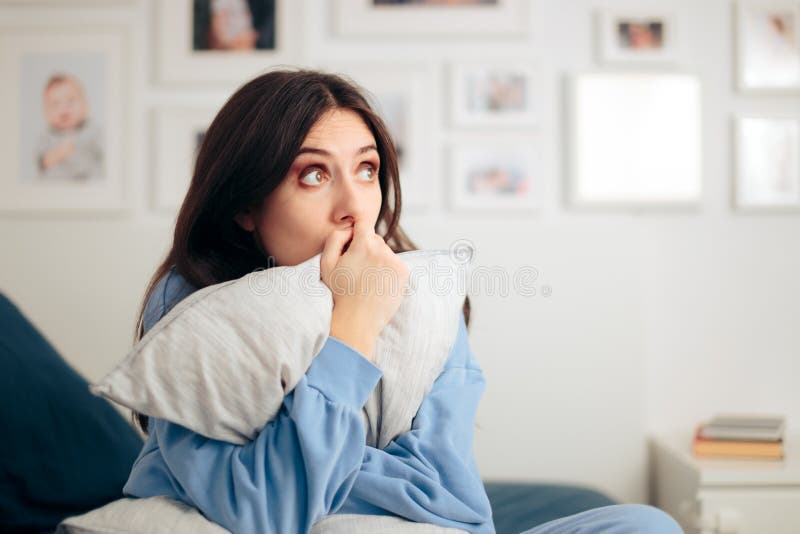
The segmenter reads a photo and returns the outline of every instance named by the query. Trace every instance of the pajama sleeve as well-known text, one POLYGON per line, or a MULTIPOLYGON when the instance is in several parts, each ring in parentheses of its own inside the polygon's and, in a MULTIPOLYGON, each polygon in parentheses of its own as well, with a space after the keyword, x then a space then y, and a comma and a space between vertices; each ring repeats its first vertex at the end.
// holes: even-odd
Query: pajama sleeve
POLYGON ((345 513, 393 514, 414 521, 461 529, 474 533, 494 533, 491 508, 478 471, 473 451, 473 431, 478 403, 486 382, 469 345, 465 322, 461 316, 458 336, 444 369, 425 398, 413 421, 411 430, 397 437, 383 450, 370 447, 365 448, 363 462, 347 500, 339 511, 345 513))

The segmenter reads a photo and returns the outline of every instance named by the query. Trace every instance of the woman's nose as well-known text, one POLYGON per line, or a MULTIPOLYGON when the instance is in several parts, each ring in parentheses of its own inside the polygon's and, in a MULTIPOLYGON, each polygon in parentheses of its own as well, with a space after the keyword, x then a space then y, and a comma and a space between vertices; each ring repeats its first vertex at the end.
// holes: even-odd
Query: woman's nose
POLYGON ((336 205, 336 220, 343 220, 349 217, 354 220, 358 220, 363 213, 366 207, 366 198, 367 190, 356 182, 357 177, 353 176, 346 176, 343 180, 339 180, 339 184, 336 205))

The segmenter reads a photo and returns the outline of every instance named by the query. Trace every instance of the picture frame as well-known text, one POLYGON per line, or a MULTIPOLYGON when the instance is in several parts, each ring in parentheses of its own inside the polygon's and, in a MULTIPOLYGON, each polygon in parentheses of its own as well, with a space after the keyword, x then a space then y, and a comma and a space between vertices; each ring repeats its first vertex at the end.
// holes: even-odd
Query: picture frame
POLYGON ((154 178, 150 198, 150 205, 155 212, 173 214, 177 212, 183 201, 193 175, 197 152, 205 132, 225 102, 225 98, 207 98, 206 102, 187 105, 160 106, 152 110, 151 115, 152 170, 154 178))
POLYGON ((482 143, 475 142, 451 144, 449 148, 449 158, 451 170, 449 204, 450 209, 468 211, 537 212, 539 200, 537 193, 539 186, 536 182, 535 173, 537 168, 538 158, 533 144, 525 144, 514 138, 502 143, 496 139, 492 142, 482 143))
POLYGON ((343 37, 417 37, 424 36, 440 38, 490 36, 519 37, 526 35, 528 23, 528 2, 524 0, 463 0, 462 4, 439 5, 423 0, 396 0, 384 3, 379 0, 334 0, 332 17, 336 34, 343 37))
POLYGON ((797 94, 800 90, 800 2, 793 0, 740 0, 735 4, 736 83, 739 90, 744 93, 782 93, 797 94))
POLYGON ((702 196, 702 174, 701 89, 699 80, 693 75, 681 73, 593 72, 575 75, 568 87, 569 116, 566 144, 571 148, 568 163, 567 197, 571 206, 579 208, 645 209, 652 208, 689 208, 697 206, 702 196))
POLYGON ((329 62, 318 66, 323 71, 345 76, 353 81, 364 90, 370 103, 386 124, 392 135, 398 155, 403 209, 414 212, 422 212, 430 208, 435 200, 434 189, 438 187, 438 181, 430 170, 435 161, 430 135, 435 125, 435 119, 431 108, 434 72, 433 67, 425 63, 393 63, 389 66, 370 62, 329 62))
POLYGON ((678 12, 667 9, 622 8, 618 7, 599 10, 597 14, 597 48, 599 61, 608 64, 628 64, 657 65, 678 63, 682 44, 678 12))
POLYGON ((4 81, 0 86, 0 113, 7 119, 0 128, 0 159, 3 171, 0 175, 0 211, 8 213, 118 213, 126 209, 126 165, 123 148, 127 143, 129 119, 125 104, 128 98, 131 30, 125 11, 33 6, 0 6, 0 68, 4 81))
POLYGON ((153 15, 157 46, 153 47, 156 82, 168 85, 199 83, 212 83, 238 85, 273 67, 298 63, 299 40, 294 31, 299 25, 300 2, 289 0, 265 0, 258 17, 251 11, 228 17, 229 24, 215 25, 210 0, 171 0, 155 3, 153 15), (216 32, 211 29, 220 26, 216 32))
POLYGON ((486 62, 484 63, 461 63, 451 66, 450 89, 451 93, 450 104, 451 123, 455 126, 477 126, 500 127, 512 126, 523 127, 532 127, 537 125, 538 115, 537 105, 538 99, 537 83, 538 73, 534 64, 527 62, 486 62))
POLYGON ((737 116, 734 120, 735 173, 732 200, 734 209, 745 211, 800 211, 800 118, 769 116, 737 116))

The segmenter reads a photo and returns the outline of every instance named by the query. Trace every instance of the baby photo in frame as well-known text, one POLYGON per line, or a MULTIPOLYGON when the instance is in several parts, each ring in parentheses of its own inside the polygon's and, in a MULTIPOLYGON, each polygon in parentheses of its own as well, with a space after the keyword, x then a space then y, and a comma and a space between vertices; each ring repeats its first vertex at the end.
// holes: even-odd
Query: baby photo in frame
POLYGON ((500 63, 462 64, 453 65, 451 71, 451 115, 453 126, 535 126, 537 122, 536 95, 537 72, 534 66, 528 63, 500 63))
POLYGON ((736 4, 736 61, 737 82, 740 90, 746 92, 781 92, 796 93, 800 92, 800 3, 793 0, 767 0, 756 2, 749 0, 742 0, 736 4))
POLYGON ((3 13, 0 29, 0 68, 4 82, 0 88, 0 112, 6 119, 0 129, 0 154, 5 170, 0 177, 0 211, 95 211, 116 212, 123 208, 125 166, 122 162, 122 145, 127 125, 124 119, 124 107, 129 31, 127 25, 110 21, 105 25, 87 29, 74 14, 64 14, 55 32, 52 24, 45 26, 25 18, 24 13, 12 9, 3 13))
POLYGON ((171 0, 154 4, 157 42, 154 60, 156 80, 167 85, 203 82, 234 85, 274 65, 297 63, 298 36, 297 32, 300 2, 289 0, 171 0))
POLYGON ((239 51, 254 50, 275 50, 275 0, 193 0, 193 47, 194 51, 211 50, 239 51))
POLYGON ((103 133, 106 91, 106 63, 102 55, 90 53, 25 54, 22 58, 21 91, 21 108, 27 120, 21 122, 22 168, 19 178, 24 183, 73 183, 96 182, 108 179, 105 164, 106 139, 103 133))
POLYGON ((655 10, 612 8, 600 10, 597 16, 598 34, 597 50, 600 61, 606 63, 630 63, 653 64, 676 63, 678 59, 680 45, 678 15, 672 11, 655 9, 655 10))
POLYGON ((494 210, 533 211, 537 208, 536 187, 534 177, 536 160, 533 147, 518 143, 495 143, 485 144, 458 144, 450 147, 450 165, 452 170, 450 194, 450 207, 463 210, 490 211, 494 210))

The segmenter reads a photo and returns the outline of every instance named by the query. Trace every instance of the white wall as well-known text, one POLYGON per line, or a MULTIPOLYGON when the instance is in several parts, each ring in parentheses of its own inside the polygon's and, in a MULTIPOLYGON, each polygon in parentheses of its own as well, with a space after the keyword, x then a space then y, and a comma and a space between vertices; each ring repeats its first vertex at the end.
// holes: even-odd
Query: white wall
MULTIPOLYGON (((541 152, 541 207, 536 215, 457 213, 445 209, 447 165, 442 153, 446 142, 479 139, 476 134, 448 127, 437 112, 429 122, 432 210, 408 214, 403 226, 422 247, 444 247, 462 237, 476 243, 478 265, 503 267, 511 273, 525 264, 539 269, 541 284, 552 286, 552 296, 474 295, 471 340, 489 382, 479 414, 475 446, 484 477, 579 482, 600 488, 625 501, 646 499, 645 434, 654 431, 688 428, 717 410, 767 410, 788 414, 790 425, 800 417, 800 388, 795 387, 800 331, 795 325, 800 297, 800 253, 796 246, 800 217, 789 215, 744 215, 731 212, 731 116, 736 111, 798 113, 798 97, 743 97, 733 90, 732 6, 727 0, 636 1, 635 6, 675 6, 681 15, 687 44, 679 69, 698 74, 704 87, 704 199, 699 210, 686 213, 578 213, 564 206, 563 81, 570 74, 594 68, 592 10, 619 2, 539 0, 531 2, 529 35, 526 39, 345 41, 330 34, 329 4, 322 0, 304 0, 301 64, 363 60, 421 62, 435 72, 430 89, 431 107, 438 112, 446 97, 446 67, 453 61, 477 59, 528 59, 540 66, 540 129, 519 132, 541 152)), ((129 151, 130 214, 119 217, 0 217, 0 289, 18 303, 71 363, 91 380, 100 378, 130 347, 135 317, 144 286, 171 239, 172 219, 148 210, 151 174, 146 115, 155 104, 184 101, 213 91, 202 87, 162 88, 150 80, 153 39, 149 1, 125 2, 139 31, 135 34, 129 151)))

